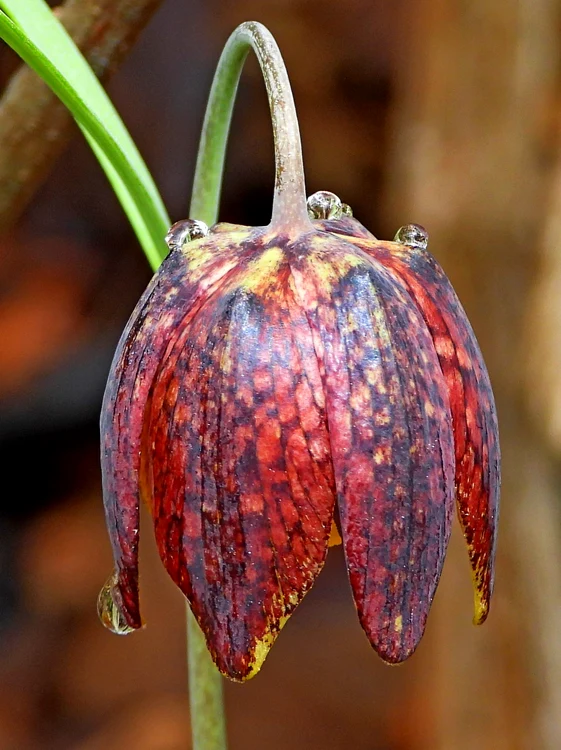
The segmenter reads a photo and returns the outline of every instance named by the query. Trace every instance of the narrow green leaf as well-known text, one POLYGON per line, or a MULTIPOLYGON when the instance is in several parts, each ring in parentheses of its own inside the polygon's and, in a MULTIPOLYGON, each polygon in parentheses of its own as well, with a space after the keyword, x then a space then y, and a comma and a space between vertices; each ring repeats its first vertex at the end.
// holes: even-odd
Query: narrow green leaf
POLYGON ((20 56, 32 68, 40 75, 71 112, 79 124, 107 175, 124 209, 153 268, 157 267, 167 252, 164 237, 170 221, 161 198, 149 172, 133 141, 97 78, 67 33, 43 0, 0 0, 0 30, 0 35, 20 56))

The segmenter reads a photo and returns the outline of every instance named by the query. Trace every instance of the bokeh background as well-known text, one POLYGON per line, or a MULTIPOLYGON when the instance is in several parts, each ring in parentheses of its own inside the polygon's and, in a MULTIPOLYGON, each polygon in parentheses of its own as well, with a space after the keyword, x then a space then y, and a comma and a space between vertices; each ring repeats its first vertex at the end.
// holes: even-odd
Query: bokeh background
MULTIPOLYGON (((246 685, 225 685, 231 749, 314 750, 559 750, 561 741, 561 0, 176 0, 138 2, 147 8, 144 19, 104 74, 110 92, 152 170, 174 220, 186 217, 198 135, 214 66, 229 32, 242 20, 259 19, 274 32, 287 62, 300 118, 309 193, 322 188, 336 192, 377 236, 390 239, 401 224, 417 221, 430 229, 430 248, 447 270, 472 320, 490 370, 499 409, 504 461, 504 478, 496 591, 489 622, 473 628, 470 572, 457 525, 424 640, 415 655, 398 669, 384 666, 369 647, 354 613, 340 549, 332 550, 318 583, 282 633, 259 676, 246 685)), ((112 567, 103 520, 98 459, 98 411, 111 356, 122 328, 151 273, 93 155, 56 109, 38 126, 44 137, 33 140, 29 163, 61 150, 53 167, 48 159, 15 201, 12 185, 26 175, 9 162, 21 146, 5 110, 17 111, 23 100, 9 80, 19 64, 10 51, 0 46, 0 85, 6 90, 0 105, 0 516, 0 750, 179 750, 190 746, 186 679, 183 602, 155 557, 148 519, 144 521, 141 589, 148 628, 125 639, 105 632, 94 613, 97 593, 112 567)), ((256 63, 250 59, 244 73, 232 130, 221 220, 261 225, 269 220, 273 178, 272 136, 264 89, 256 63)), ((67 0, 77 36, 83 27, 79 0, 67 0)), ((20 85, 45 96, 27 74, 18 72, 20 85)), ((94 61, 101 73, 107 61, 103 55, 94 61)))

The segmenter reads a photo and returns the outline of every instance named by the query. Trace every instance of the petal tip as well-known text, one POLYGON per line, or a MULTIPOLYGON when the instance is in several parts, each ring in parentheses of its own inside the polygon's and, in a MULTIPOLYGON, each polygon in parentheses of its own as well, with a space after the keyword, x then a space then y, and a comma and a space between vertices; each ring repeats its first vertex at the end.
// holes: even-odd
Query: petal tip
POLYGON ((244 683, 256 676, 261 669, 277 637, 291 615, 287 614, 281 618, 277 626, 268 630, 257 640, 253 644, 249 650, 243 653, 230 651, 226 656, 218 653, 212 647, 207 637, 207 645, 214 662, 223 676, 237 683, 244 683))
POLYGON ((218 669, 223 676, 234 682, 241 683, 247 682, 258 674, 276 638, 276 634, 268 633, 257 643, 248 658, 236 659, 223 659, 218 655, 211 651, 212 656, 218 669))
POLYGON ((382 644, 376 647, 376 652, 383 662, 389 666, 397 666, 401 664, 411 657, 417 648, 418 642, 411 646, 407 646, 401 639, 393 638, 386 641, 382 644))
POLYGON ((489 598, 485 593, 475 588, 474 593, 474 610, 473 625, 480 625, 484 623, 487 618, 489 611, 489 598))
POLYGON ((483 567, 475 564, 472 570, 472 577, 474 601, 474 608, 473 625, 480 625, 484 623, 488 616, 490 607, 490 601, 494 585, 494 565, 492 561, 483 567))
POLYGON ((386 664, 390 666, 397 666, 411 657, 415 652, 423 636, 426 623, 426 616, 416 621, 407 615, 397 614, 381 631, 373 632, 362 624, 369 641, 379 657, 386 664))

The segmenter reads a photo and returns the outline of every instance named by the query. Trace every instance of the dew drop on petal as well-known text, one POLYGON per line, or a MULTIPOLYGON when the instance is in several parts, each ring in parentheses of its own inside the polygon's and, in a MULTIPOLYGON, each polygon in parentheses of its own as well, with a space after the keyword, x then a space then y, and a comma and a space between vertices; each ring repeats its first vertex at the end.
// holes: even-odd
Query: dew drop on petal
POLYGON ((326 220, 340 219, 343 214, 342 204, 340 198, 333 193, 326 191, 318 191, 310 196, 307 200, 308 215, 311 219, 326 220))
POLYGON ((422 226, 415 224, 408 224, 401 227, 397 232, 394 238, 395 242, 412 247, 423 249, 426 249, 428 245, 428 233, 422 226))
POLYGON ((191 219, 181 220, 173 224, 166 235, 165 240, 170 250, 179 249, 186 243, 206 236, 209 232, 208 226, 202 221, 191 219))
POLYGON ((352 208, 347 204, 342 202, 341 207, 341 212, 342 216, 351 217, 353 217, 353 213, 352 208))
POLYGON ((103 625, 114 633, 120 635, 125 635, 134 632, 134 628, 130 627, 126 620, 119 604, 120 597, 117 590, 117 575, 114 571, 101 590, 98 599, 97 605, 98 615, 103 625))

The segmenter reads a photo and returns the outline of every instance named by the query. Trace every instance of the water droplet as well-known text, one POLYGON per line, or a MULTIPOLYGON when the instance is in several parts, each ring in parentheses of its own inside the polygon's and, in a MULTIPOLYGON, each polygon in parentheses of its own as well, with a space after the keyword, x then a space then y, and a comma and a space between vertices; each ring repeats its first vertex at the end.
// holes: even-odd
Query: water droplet
POLYGON ((339 197, 328 191, 318 191, 310 196, 307 201, 308 216, 312 219, 329 220, 339 219, 343 214, 343 205, 339 197))
POLYGON ((408 224, 401 227, 397 232, 394 238, 395 242, 415 248, 426 249, 428 245, 429 234, 422 226, 415 224, 408 224))
POLYGON ((353 213, 352 208, 347 204, 342 202, 341 207, 341 212, 343 216, 349 217, 353 217, 353 213))
POLYGON ((206 236, 209 232, 209 227, 203 222, 198 220, 189 219, 179 221, 173 224, 166 235, 165 240, 170 250, 179 249, 186 243, 206 236))
POLYGON ((117 574, 115 571, 107 581, 99 593, 97 605, 98 615, 102 623, 106 628, 119 635, 125 635, 134 632, 134 628, 131 627, 126 620, 119 603, 120 596, 117 587, 117 574))

